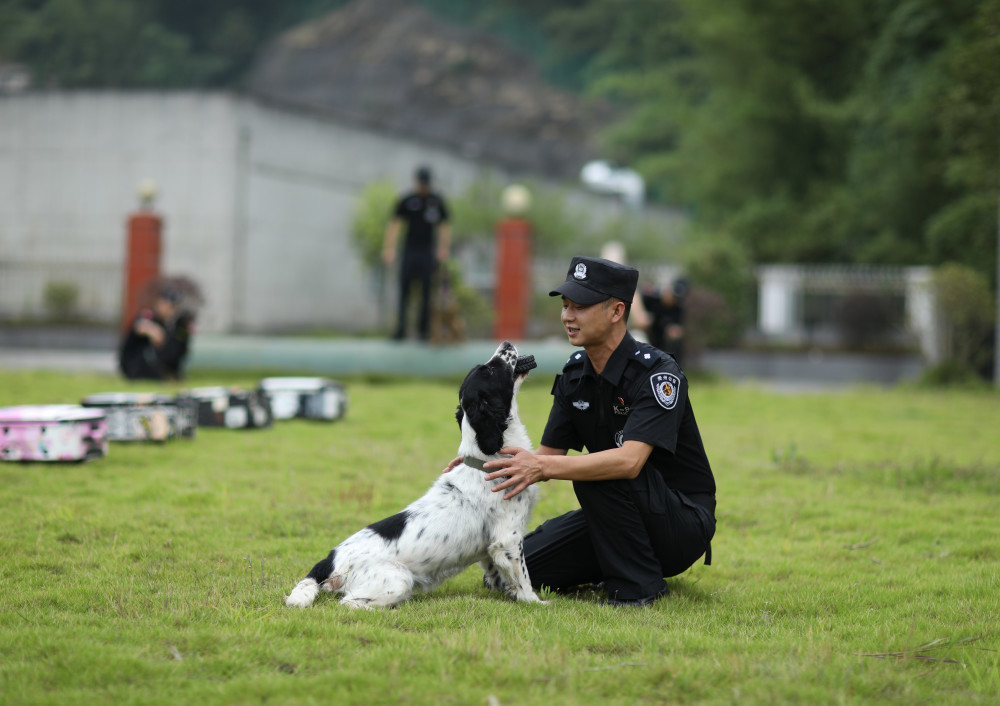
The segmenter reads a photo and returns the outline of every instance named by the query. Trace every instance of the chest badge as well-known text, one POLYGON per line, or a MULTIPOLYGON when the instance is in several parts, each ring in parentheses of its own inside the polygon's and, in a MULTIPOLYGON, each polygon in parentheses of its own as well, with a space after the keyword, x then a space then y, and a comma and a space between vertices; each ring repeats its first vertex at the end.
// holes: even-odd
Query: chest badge
POLYGON ((622 397, 618 397, 612 404, 613 413, 618 416, 628 416, 630 412, 630 407, 625 402, 622 397))
POLYGON ((590 405, 590 402, 585 400, 577 400, 572 403, 573 407, 581 411, 584 411, 588 409, 590 405))
POLYGON ((661 372, 651 376, 650 380, 656 400, 661 407, 668 410, 672 409, 676 406, 680 384, 679 378, 671 373, 661 372))

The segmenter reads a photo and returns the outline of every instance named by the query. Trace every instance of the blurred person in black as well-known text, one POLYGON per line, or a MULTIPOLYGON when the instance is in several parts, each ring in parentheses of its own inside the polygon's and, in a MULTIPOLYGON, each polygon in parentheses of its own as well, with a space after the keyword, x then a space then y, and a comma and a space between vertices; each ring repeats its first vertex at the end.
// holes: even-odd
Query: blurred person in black
POLYGON ((167 287, 160 290, 151 306, 142 308, 132 323, 122 342, 119 352, 119 366, 122 373, 127 379, 175 380, 181 378, 194 326, 194 313, 180 307, 181 293, 175 289, 167 287))
POLYGON ((649 343, 657 349, 672 354, 679 364, 683 367, 685 298, 688 290, 688 281, 680 277, 670 285, 661 288, 651 287, 643 287, 641 295, 641 301, 648 315, 648 320, 645 327, 649 343))
POLYGON ((448 260, 451 236, 448 207, 442 196, 431 189, 432 177, 429 168, 420 167, 415 174, 415 190, 405 194, 397 201, 393 216, 385 232, 382 259, 387 268, 393 266, 397 259, 397 248, 401 227, 405 224, 406 230, 399 270, 399 293, 398 322, 393 338, 400 341, 406 337, 407 321, 410 294, 414 283, 419 283, 421 290, 418 330, 419 338, 424 341, 429 339, 432 288, 434 276, 439 266, 448 260))

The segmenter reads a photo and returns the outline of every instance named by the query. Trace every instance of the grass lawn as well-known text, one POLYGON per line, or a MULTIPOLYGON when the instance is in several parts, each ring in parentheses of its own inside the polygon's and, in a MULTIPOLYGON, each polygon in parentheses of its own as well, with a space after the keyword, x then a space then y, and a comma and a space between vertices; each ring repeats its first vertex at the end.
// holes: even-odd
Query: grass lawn
MULTIPOLYGON (((673 593, 647 610, 601 608, 593 595, 552 596, 549 606, 516 604, 486 591, 474 568, 395 610, 352 612, 325 594, 308 610, 285 609, 285 594, 333 545, 366 524, 395 512, 423 492, 454 453, 459 439, 453 416, 458 381, 347 381, 351 407, 345 420, 332 424, 295 420, 262 431, 199 430, 196 440, 154 445, 113 443, 109 457, 86 465, 0 463, 0 703, 109 704, 291 703, 302 704, 472 704, 801 703, 997 704, 1000 695, 1000 395, 910 388, 792 396, 721 383, 694 381, 692 397, 719 486, 719 524, 710 568, 700 564, 668 582, 673 593)), ((176 389, 153 385, 132 386, 98 375, 0 372, 0 404, 73 402, 95 391, 176 389)), ((521 390, 521 414, 537 444, 548 411, 550 380, 537 376, 521 390)), ((576 507, 569 483, 543 484, 535 522, 576 507)), ((189 384, 224 382, 254 385, 256 377, 200 376, 189 384)))

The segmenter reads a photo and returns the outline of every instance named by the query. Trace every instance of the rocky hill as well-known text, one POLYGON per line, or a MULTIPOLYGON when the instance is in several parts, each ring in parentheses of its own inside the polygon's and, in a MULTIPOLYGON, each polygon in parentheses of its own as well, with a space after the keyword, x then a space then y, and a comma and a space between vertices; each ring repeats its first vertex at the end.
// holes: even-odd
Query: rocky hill
POLYGON ((358 0, 322 18, 287 31, 263 51, 251 75, 250 90, 255 96, 289 106, 315 110, 344 120, 453 148, 468 156, 482 159, 516 172, 528 172, 554 177, 576 177, 582 164, 596 156, 596 133, 611 117, 607 107, 546 85, 531 61, 496 38, 476 30, 450 24, 409 0, 358 0))

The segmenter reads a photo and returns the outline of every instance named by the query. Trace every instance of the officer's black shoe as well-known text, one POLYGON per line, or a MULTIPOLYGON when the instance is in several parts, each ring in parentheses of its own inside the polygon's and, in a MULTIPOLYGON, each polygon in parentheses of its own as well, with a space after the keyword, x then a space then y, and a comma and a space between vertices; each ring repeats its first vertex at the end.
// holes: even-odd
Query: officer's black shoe
POLYGON ((650 605, 662 596, 666 595, 670 591, 666 590, 660 593, 648 596, 632 599, 610 598, 600 601, 600 605, 605 606, 633 608, 642 608, 650 605))

